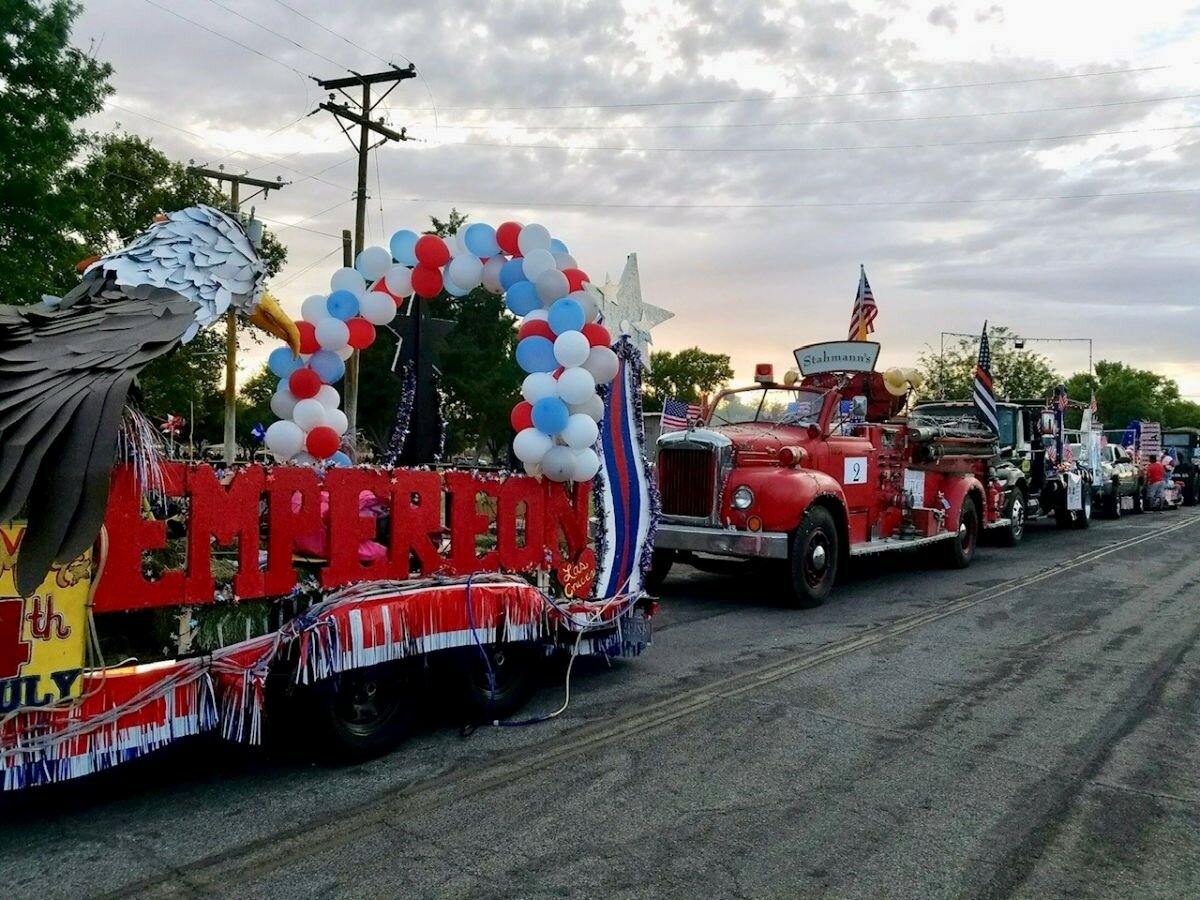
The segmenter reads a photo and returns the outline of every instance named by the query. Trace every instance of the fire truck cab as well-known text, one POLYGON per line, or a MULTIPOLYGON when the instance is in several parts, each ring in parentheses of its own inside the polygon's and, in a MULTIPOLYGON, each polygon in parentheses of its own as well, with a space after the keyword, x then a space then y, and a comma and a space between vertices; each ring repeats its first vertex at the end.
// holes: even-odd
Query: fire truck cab
POLYGON ((717 557, 774 560, 784 568, 789 596, 798 607, 817 606, 829 595, 840 570, 851 557, 936 543, 943 545, 948 564, 963 568, 971 562, 984 524, 998 524, 1004 495, 998 482, 987 476, 996 454, 995 440, 936 427, 913 427, 901 416, 906 390, 897 396, 874 369, 880 345, 869 342, 837 342, 807 346, 795 351, 800 375, 776 384, 770 366, 760 366, 754 386, 721 392, 697 425, 659 437, 656 470, 663 515, 656 535, 653 579, 664 579, 676 558, 717 557))

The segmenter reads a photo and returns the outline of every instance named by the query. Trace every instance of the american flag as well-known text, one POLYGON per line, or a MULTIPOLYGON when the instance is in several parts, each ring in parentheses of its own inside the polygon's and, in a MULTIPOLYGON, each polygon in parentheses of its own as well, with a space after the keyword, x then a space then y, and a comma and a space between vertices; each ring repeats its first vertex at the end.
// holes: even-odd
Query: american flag
POLYGON ((179 434, 184 425, 184 420, 181 416, 175 415, 168 415, 160 427, 163 433, 169 436, 173 437, 179 434))
POLYGON ((1055 388, 1055 405, 1059 411, 1065 411, 1068 407, 1069 403, 1065 388, 1061 385, 1055 388))
POLYGON ((877 315, 877 306, 865 274, 865 268, 860 265, 860 280, 851 318, 848 335, 848 340, 866 340, 868 334, 874 332, 874 321, 877 315))
POLYGON ((1069 464, 1074 462, 1074 456, 1069 444, 1064 443, 1063 460, 1064 462, 1069 464))
POLYGON ((672 398, 667 398, 664 403, 662 412, 661 425, 663 430, 688 428, 689 422, 697 420, 701 417, 701 407, 697 404, 691 404, 672 398))
POLYGON ((1098 411, 1097 399, 1096 398, 1095 392, 1093 389, 1091 396, 1089 406, 1090 411, 1094 414, 1098 411))
POLYGON ((990 369, 991 360, 990 347, 987 332, 986 320, 981 337, 978 361, 975 373, 973 396, 975 408, 979 417, 995 434, 999 434, 996 401, 990 369))

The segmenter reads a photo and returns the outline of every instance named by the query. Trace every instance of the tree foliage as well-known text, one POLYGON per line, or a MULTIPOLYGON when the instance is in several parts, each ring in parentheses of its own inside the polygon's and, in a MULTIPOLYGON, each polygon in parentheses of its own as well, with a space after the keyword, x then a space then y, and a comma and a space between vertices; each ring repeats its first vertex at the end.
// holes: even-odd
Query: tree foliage
MULTIPOLYGON (((994 326, 989 329, 989 345, 991 353, 991 373, 997 398, 1037 398, 1049 396, 1061 379, 1048 358, 1030 349, 1017 347, 1015 337, 1008 327, 994 326)), ((919 366, 925 378, 924 393, 936 397, 955 400, 971 399, 973 390, 974 376, 978 360, 979 342, 977 338, 964 338, 945 348, 944 353, 924 353, 919 358, 919 366)))
POLYGON ((1078 399, 1087 399, 1094 388, 1096 394, 1099 418, 1110 428, 1122 428, 1135 419, 1162 423, 1166 427, 1191 426, 1200 428, 1200 405, 1183 399, 1175 381, 1148 370, 1138 369, 1121 362, 1104 360, 1095 364, 1095 377, 1077 372, 1067 383, 1069 395, 1078 399))
POLYGON ((675 353, 667 351, 652 351, 651 356, 651 370, 646 373, 643 385, 645 410, 650 411, 660 411, 666 398, 673 398, 689 402, 697 402, 704 396, 713 394, 734 376, 729 355, 705 352, 698 347, 690 347, 675 353))
POLYGON ((101 110, 104 98, 110 93, 111 66, 93 59, 70 45, 70 31, 81 7, 67 0, 39 3, 32 0, 4 0, 0 5, 0 145, 4 151, 4 165, 0 167, 0 303, 35 303, 43 293, 57 293, 71 285, 78 246, 71 233, 75 202, 63 184, 69 165, 88 140, 88 134, 74 126, 79 119, 101 110))

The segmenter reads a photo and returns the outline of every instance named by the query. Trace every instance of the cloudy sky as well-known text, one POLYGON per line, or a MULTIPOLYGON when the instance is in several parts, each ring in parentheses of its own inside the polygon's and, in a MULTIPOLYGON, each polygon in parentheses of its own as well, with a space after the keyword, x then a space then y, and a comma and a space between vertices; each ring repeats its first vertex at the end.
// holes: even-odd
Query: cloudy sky
MULTIPOLYGON (((1069 0, 988 2, 636 0, 601 2, 445 0, 85 0, 74 41, 114 64, 116 94, 90 127, 120 127, 150 137, 169 155, 293 182, 258 208, 289 246, 290 262, 272 288, 295 311, 340 262, 340 229, 353 226, 354 155, 329 114, 306 115, 324 95, 307 76, 329 78, 414 62, 422 77, 399 86, 380 113, 421 141, 386 145, 370 164, 369 242, 383 243, 396 228, 419 228, 454 205, 474 220, 540 222, 565 241, 594 280, 618 276, 627 252, 638 253, 646 299, 677 313, 654 333, 656 346, 729 352, 742 379, 762 360, 785 368, 795 345, 844 337, 862 262, 880 307, 876 333, 886 364, 911 364, 946 332, 977 332, 985 318, 1032 337, 1092 337, 1096 359, 1119 359, 1172 376, 1200 401, 1200 175, 1200 6, 1196 0, 1109 4, 1069 0)), ((1067 373, 1087 366, 1085 343, 1033 343, 1067 373)))

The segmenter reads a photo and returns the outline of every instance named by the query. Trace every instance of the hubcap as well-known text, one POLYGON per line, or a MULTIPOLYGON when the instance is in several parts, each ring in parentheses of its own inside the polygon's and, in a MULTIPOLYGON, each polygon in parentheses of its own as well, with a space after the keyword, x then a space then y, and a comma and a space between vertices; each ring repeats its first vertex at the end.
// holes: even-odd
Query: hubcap
POLYGON ((823 571, 827 562, 827 553, 823 546, 818 545, 813 547, 810 558, 812 567, 817 572, 823 571))
POLYGON ((1022 533, 1025 515, 1024 505, 1019 500, 1014 505, 1012 516, 1012 530, 1018 536, 1022 533))

